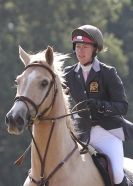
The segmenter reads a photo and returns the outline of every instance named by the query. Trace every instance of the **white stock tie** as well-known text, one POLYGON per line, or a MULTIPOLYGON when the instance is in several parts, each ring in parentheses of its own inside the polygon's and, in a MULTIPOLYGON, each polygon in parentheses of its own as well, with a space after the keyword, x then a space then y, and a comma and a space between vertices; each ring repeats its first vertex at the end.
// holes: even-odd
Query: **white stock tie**
POLYGON ((83 75, 84 79, 85 83, 86 81, 88 76, 91 68, 92 67, 92 63, 91 65, 85 66, 81 65, 83 75))
POLYGON ((83 71, 83 75, 85 82, 86 82, 88 75, 88 71, 83 71))

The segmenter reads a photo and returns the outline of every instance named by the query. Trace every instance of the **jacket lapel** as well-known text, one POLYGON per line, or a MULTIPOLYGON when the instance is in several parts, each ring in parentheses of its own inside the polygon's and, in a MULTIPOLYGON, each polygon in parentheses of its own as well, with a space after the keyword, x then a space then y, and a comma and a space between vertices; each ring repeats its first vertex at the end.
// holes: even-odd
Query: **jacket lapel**
POLYGON ((79 69, 76 73, 75 71, 75 76, 76 80, 81 84, 79 85, 83 87, 84 85, 84 80, 82 72, 82 69, 80 67, 79 69))
POLYGON ((86 84, 88 84, 94 79, 97 74, 97 71, 96 73, 92 67, 86 81, 86 84))
POLYGON ((92 80, 93 82, 93 78, 94 80, 100 70, 100 64, 98 59, 96 58, 95 57, 93 64, 93 65, 87 78, 86 83, 87 84, 89 84, 92 80))

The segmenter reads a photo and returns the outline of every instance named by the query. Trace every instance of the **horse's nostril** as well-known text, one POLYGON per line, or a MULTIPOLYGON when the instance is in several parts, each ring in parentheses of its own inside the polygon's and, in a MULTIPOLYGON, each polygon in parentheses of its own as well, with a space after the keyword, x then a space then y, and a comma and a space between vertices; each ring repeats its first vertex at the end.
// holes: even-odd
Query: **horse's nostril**
POLYGON ((22 128, 24 125, 24 121, 22 117, 20 116, 16 118, 16 123, 18 124, 18 128, 21 129, 22 129, 22 128))
POLYGON ((23 124, 23 119, 19 116, 18 118, 17 116, 16 122, 21 124, 22 122, 23 124))
POLYGON ((5 118, 5 122, 6 124, 9 123, 9 120, 7 116, 5 118))
POLYGON ((8 124, 12 123, 13 121, 13 117, 9 114, 7 114, 5 118, 5 123, 8 124))
POLYGON ((22 129, 24 125, 24 121, 22 117, 18 115, 17 114, 14 118, 11 114, 7 114, 9 115, 6 115, 5 119, 5 123, 8 125, 16 127, 21 130, 22 129))

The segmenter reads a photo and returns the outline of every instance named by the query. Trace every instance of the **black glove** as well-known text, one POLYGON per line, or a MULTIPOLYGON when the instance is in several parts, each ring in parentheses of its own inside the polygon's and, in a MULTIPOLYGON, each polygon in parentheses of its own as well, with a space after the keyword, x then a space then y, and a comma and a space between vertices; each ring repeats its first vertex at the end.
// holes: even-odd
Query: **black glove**
POLYGON ((95 110, 97 107, 97 100, 96 100, 92 98, 90 98, 87 102, 87 104, 90 109, 94 108, 95 110))
POLYGON ((103 114, 105 116, 110 116, 121 115, 126 114, 128 104, 126 103, 128 102, 115 102, 103 101, 92 98, 90 98, 87 102, 87 104, 89 108, 94 110, 99 113, 103 114))
POLYGON ((104 113, 105 111, 105 107, 104 102, 97 100, 93 98, 90 98, 87 102, 87 104, 90 109, 94 109, 100 113, 104 113))

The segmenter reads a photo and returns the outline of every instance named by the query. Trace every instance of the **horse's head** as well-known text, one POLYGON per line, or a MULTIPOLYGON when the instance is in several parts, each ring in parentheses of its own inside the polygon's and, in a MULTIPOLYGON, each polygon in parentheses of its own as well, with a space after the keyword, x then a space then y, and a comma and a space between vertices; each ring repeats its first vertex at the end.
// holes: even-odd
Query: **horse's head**
POLYGON ((54 59, 53 51, 51 47, 48 47, 45 51, 38 53, 34 55, 27 54, 20 46, 19 49, 20 58, 24 64, 25 65, 25 69, 22 74, 17 77, 15 83, 16 81, 17 91, 15 101, 13 106, 6 116, 6 124, 8 127, 8 132, 11 133, 16 134, 20 134, 26 126, 36 118, 38 118, 45 114, 47 115, 52 107, 54 103, 56 95, 57 89, 55 79, 55 75, 52 69, 53 69, 53 57, 54 59))

